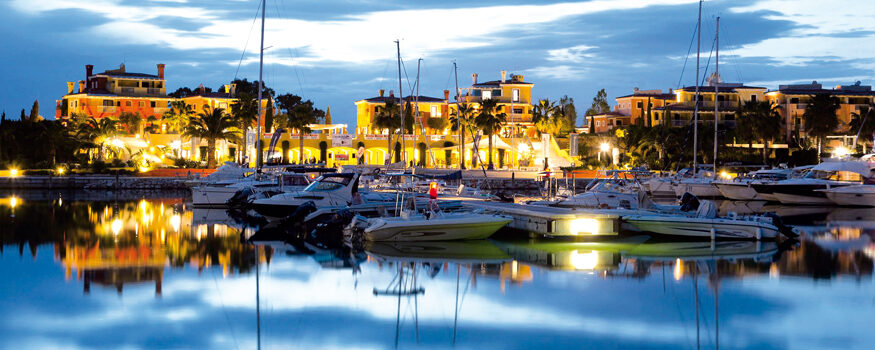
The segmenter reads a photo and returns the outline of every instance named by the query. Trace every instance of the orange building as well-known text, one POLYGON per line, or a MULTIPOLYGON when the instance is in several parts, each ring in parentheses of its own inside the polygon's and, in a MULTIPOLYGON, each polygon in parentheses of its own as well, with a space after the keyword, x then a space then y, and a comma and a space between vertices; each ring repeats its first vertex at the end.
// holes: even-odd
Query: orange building
POLYGON ((817 94, 828 94, 839 99, 840 107, 836 112, 839 122, 837 132, 848 131, 853 113, 860 113, 863 108, 867 108, 875 99, 875 94, 870 86, 865 86, 858 82, 853 85, 839 85, 832 89, 824 89, 821 83, 814 81, 810 84, 779 85, 777 90, 769 91, 764 94, 766 98, 781 107, 780 112, 784 118, 786 135, 789 139, 795 131, 799 131, 800 135, 804 136, 805 124, 802 116, 812 97, 817 94))

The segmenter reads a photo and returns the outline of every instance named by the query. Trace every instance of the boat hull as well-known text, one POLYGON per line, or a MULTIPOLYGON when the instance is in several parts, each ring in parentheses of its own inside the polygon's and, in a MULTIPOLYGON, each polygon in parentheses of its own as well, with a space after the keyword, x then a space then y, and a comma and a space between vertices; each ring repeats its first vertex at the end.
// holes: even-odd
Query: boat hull
POLYGON ((635 231, 647 232, 670 236, 689 238, 708 239, 712 238, 712 230, 715 239, 772 239, 777 237, 780 233, 776 226, 764 222, 719 218, 711 219, 688 217, 680 217, 668 218, 656 215, 647 215, 645 216, 632 216, 624 217, 625 228, 635 231))
POLYGON ((192 188, 192 205, 200 207, 222 207, 227 206, 228 200, 232 198, 237 191, 237 188, 223 187, 208 187, 196 187, 192 188))
POLYGON ((764 200, 749 184, 741 183, 734 183, 730 184, 716 184, 714 185, 721 194, 724 197, 731 200, 743 200, 747 201, 756 200, 764 200))
POLYGON ((839 192, 826 191, 827 198, 834 203, 841 206, 852 206, 871 207, 875 206, 875 193, 861 193, 839 192))
POLYGON ((690 193, 700 198, 719 198, 723 197, 720 191, 713 185, 709 182, 704 183, 680 183, 675 186, 675 195, 679 197, 683 196, 684 193, 690 193))
POLYGON ((364 232, 364 237, 370 241, 440 241, 485 239, 512 221, 512 219, 500 217, 485 217, 474 222, 468 218, 454 219, 438 219, 419 221, 409 221, 398 219, 394 220, 382 219, 385 224, 368 227, 364 232))

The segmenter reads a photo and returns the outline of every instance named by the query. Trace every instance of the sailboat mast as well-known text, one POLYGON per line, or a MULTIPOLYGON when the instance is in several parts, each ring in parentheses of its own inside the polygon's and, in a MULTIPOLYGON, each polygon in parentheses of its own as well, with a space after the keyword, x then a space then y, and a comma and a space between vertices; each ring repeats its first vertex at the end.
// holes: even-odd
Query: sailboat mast
POLYGON ((694 126, 693 124, 694 132, 693 157, 693 171, 694 177, 697 172, 697 159, 698 137, 698 116, 700 92, 699 85, 700 59, 701 25, 702 0, 699 0, 697 30, 697 51, 695 83, 694 120, 694 126))
MULTIPOLYGON (((464 139, 460 136, 463 135, 463 127, 461 124, 461 120, 459 120, 459 127, 460 137, 459 141, 460 147, 460 151, 459 155, 460 159, 460 170, 466 169, 465 168, 464 143, 464 139)), ((460 92, 458 85, 457 65, 455 61, 453 63, 454 68, 455 88, 455 98, 457 109, 457 113, 459 112, 459 108, 460 92)), ((457 117, 461 118, 461 114, 457 117)))
POLYGON ((399 91, 400 113, 400 124, 401 128, 400 132, 401 136, 401 158, 404 163, 403 167, 406 168, 407 167, 406 148, 404 134, 405 136, 404 119, 404 102, 402 88, 401 62, 400 49, 400 39, 396 40, 396 41, 398 73, 399 91))
POLYGON ((261 343, 260 332, 261 328, 260 323, 260 297, 259 262, 259 255, 260 251, 258 245, 255 245, 255 253, 256 285, 256 300, 257 330, 257 349, 261 350, 261 343))
POLYGON ((263 62, 264 40, 265 14, 266 0, 262 0, 261 33, 260 46, 259 77, 257 99, 258 116, 256 138, 256 167, 257 171, 260 171, 262 167, 262 132, 263 112, 261 103, 262 101, 263 79, 263 62))
POLYGON ((717 174, 717 164, 718 142, 718 109, 719 69, 719 24, 720 18, 719 15, 716 19, 715 53, 715 77, 714 86, 715 90, 714 113, 714 143, 713 166, 713 172, 712 177, 716 178, 717 174))

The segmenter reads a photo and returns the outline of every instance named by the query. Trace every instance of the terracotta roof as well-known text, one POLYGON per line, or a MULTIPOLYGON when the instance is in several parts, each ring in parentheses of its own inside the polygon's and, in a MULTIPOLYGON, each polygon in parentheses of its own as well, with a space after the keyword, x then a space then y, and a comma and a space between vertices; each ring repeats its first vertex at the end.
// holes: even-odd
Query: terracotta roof
MULTIPOLYGON (((398 97, 383 96, 379 97, 375 97, 364 99, 364 101, 375 103, 385 103, 388 101, 393 101, 398 102, 398 97)), ((419 102, 445 102, 445 100, 441 98, 438 98, 426 96, 418 96, 419 102)), ((405 103, 409 101, 411 102, 415 100, 417 96, 405 96, 404 99, 405 103)))
POLYGON ((100 75, 121 78, 131 78, 148 79, 163 80, 156 75, 140 73, 130 73, 124 72, 126 73, 106 71, 105 72, 96 74, 94 75, 100 75))
POLYGON ((638 94, 633 94, 617 97, 617 99, 621 98, 636 97, 648 97, 660 99, 665 100, 671 99, 675 99, 675 95, 672 93, 666 93, 652 94, 640 93, 638 94))
POLYGON ((475 87, 496 86, 500 86, 502 84, 520 84, 533 85, 533 83, 517 81, 513 81, 509 80, 502 82, 498 80, 483 82, 475 84, 471 85, 475 87))
MULTIPOLYGON (((741 85, 737 86, 719 86, 719 91, 733 91, 737 89, 760 89, 765 90, 768 88, 762 87, 748 86, 741 85)), ((714 92, 715 86, 699 86, 699 92, 714 92)), ((689 92, 695 92, 696 86, 689 86, 680 89, 689 92)))
POLYGON ((779 89, 769 91, 766 93, 775 92, 779 92, 784 94, 793 95, 812 95, 824 93, 834 95, 861 96, 875 96, 875 91, 852 91, 846 90, 824 89, 779 89))

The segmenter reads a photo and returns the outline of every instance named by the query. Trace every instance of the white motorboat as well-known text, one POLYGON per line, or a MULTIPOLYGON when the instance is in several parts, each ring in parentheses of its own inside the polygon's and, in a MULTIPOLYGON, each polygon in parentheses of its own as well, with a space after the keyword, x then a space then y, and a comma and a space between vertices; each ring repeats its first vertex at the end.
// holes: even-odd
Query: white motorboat
POLYGON ((496 215, 472 213, 434 213, 430 215, 410 214, 403 212, 401 216, 367 219, 367 226, 363 231, 364 238, 369 241, 429 241, 470 240, 483 239, 487 238, 513 220, 507 217, 496 215))
POLYGON ((186 181, 185 183, 191 187, 212 184, 216 184, 221 182, 228 183, 241 180, 249 174, 253 173, 255 169, 244 167, 239 164, 232 162, 226 162, 220 166, 212 173, 202 178, 186 181))
POLYGON ((256 194, 268 191, 296 191, 301 190, 309 184, 309 180, 305 174, 295 173, 282 173, 277 175, 269 174, 263 174, 259 176, 253 176, 247 177, 241 180, 225 180, 210 184, 198 186, 192 188, 192 203, 194 206, 207 207, 221 207, 228 206, 229 200, 237 194, 244 190, 248 191, 249 195, 256 194))
POLYGON ((819 190, 825 193, 828 199, 838 205, 845 206, 852 206, 871 207, 875 206, 875 185, 870 185, 863 184, 859 185, 855 185, 829 188, 830 189, 819 190))
POLYGON ((826 195, 825 191, 817 191, 837 187, 860 184, 871 178, 871 169, 868 163, 857 161, 827 161, 813 167, 803 178, 778 181, 773 183, 751 184, 759 195, 770 194, 783 204, 804 204, 808 205, 825 204, 830 205, 834 203, 826 195))
POLYGON ((560 207, 583 208, 610 208, 639 209, 642 198, 645 192, 641 185, 635 181, 616 178, 610 179, 596 179, 587 185, 583 193, 576 194, 557 202, 553 205, 560 207))
POLYGON ((731 213, 724 217, 717 217, 717 206, 711 201, 702 201, 696 211, 695 215, 658 213, 648 214, 635 214, 622 216, 624 229, 637 232, 647 232, 670 236, 704 239, 773 239, 783 234, 790 236, 795 236, 788 228, 784 227, 776 217, 764 215, 741 216, 731 213))
MULTIPOLYGON (((680 197, 685 193, 689 193, 699 198, 721 198, 722 195, 713 184, 715 180, 714 171, 707 169, 701 169, 695 174, 689 169, 682 169, 678 174, 676 178, 673 182, 673 188, 676 196, 680 197)), ((700 165, 703 167, 707 167, 707 165, 700 165)))
POLYGON ((763 183, 788 179, 794 170, 781 168, 779 169, 770 169, 754 171, 745 176, 735 178, 730 181, 715 181, 713 184, 723 197, 732 200, 754 201, 757 200, 768 200, 770 197, 764 197, 760 195, 752 188, 751 184, 756 183, 763 183))
POLYGON ((645 184, 647 189, 651 196, 656 197, 676 197, 675 192, 675 185, 670 177, 651 177, 645 184))
POLYGON ((358 195, 358 181, 360 174, 356 173, 330 173, 321 176, 301 191, 284 192, 268 198, 257 199, 252 202, 252 207, 259 213, 266 216, 281 218, 293 213, 300 205, 312 201, 317 207, 347 205, 357 201, 358 195))

